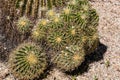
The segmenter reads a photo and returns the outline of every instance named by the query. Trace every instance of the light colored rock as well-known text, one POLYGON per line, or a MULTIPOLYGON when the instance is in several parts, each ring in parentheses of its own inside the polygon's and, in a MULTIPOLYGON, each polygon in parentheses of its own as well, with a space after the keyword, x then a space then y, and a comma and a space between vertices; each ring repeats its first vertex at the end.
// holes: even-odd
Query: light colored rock
POLYGON ((2 80, 15 80, 13 75, 8 75, 7 77, 2 80))
POLYGON ((0 62, 0 77, 1 79, 0 80, 2 79, 9 73, 7 68, 4 64, 0 62))
POLYGON ((42 79, 45 80, 70 80, 70 77, 63 73, 59 70, 58 69, 54 69, 50 72, 50 76, 49 74, 46 79, 42 79))

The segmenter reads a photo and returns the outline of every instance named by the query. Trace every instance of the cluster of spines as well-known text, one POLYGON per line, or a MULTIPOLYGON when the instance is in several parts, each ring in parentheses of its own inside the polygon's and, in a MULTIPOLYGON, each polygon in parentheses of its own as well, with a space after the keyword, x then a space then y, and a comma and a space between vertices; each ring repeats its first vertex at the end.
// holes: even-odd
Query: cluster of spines
POLYGON ((14 75, 16 77, 19 79, 28 80, 32 80, 37 77, 43 73, 47 66, 47 60, 46 55, 43 51, 42 48, 38 47, 35 43, 28 42, 30 43, 24 43, 20 45, 14 50, 10 56, 9 62, 11 71, 14 75))
POLYGON ((85 36, 85 32, 78 26, 72 26, 70 25, 66 30, 66 34, 68 38, 68 40, 67 38, 68 43, 72 44, 70 43, 74 44, 78 44, 83 43, 81 41, 83 36, 85 36), (81 35, 81 33, 82 33, 82 34, 81 35))
POLYGON ((55 50, 59 50, 64 49, 67 44, 66 38, 66 34, 64 32, 60 31, 55 31, 57 32, 50 33, 48 37, 47 36, 48 46, 53 48, 55 50))
POLYGON ((32 34, 31 35, 32 39, 39 42, 40 41, 43 39, 45 39, 47 34, 47 29, 48 25, 47 27, 48 21, 47 19, 42 19, 38 21, 35 26, 33 30, 32 29, 32 34))

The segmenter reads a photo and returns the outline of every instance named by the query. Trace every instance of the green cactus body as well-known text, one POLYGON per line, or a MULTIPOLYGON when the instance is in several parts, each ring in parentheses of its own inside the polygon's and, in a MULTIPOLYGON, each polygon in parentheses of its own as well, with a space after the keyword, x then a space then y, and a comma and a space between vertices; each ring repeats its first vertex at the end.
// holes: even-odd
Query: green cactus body
POLYGON ((38 21, 32 32, 32 36, 31 34, 32 39, 34 39, 34 40, 39 42, 40 41, 45 38, 46 38, 47 30, 47 24, 49 23, 47 19, 42 19, 38 21))
POLYGON ((63 18, 64 22, 70 22, 72 18, 72 11, 68 6, 64 8, 63 9, 61 12, 61 17, 63 18))
POLYGON ((64 23, 61 18, 59 14, 54 15, 56 16, 51 17, 50 21, 51 19, 51 21, 49 25, 50 29, 56 30, 54 29, 60 29, 64 27, 64 23))
POLYGON ((85 28, 88 28, 83 30, 85 30, 87 35, 91 35, 91 36, 97 33, 97 28, 99 20, 99 16, 98 15, 94 9, 92 9, 88 12, 90 13, 89 22, 87 23, 87 27, 85 28))
POLYGON ((99 44, 99 41, 98 34, 94 34, 93 36, 88 36, 85 42, 85 47, 84 45, 86 53, 87 55, 95 51, 95 50, 99 44))
POLYGON ((39 75, 41 75, 43 73, 47 66, 47 61, 45 53, 44 54, 41 48, 37 46, 33 43, 29 42, 31 43, 26 43, 22 44, 19 46, 11 53, 9 61, 11 71, 14 75, 16 77, 19 79, 29 80, 29 79, 33 80, 35 77, 39 77, 39 75))
POLYGON ((74 24, 78 25, 82 28, 84 29, 88 21, 89 15, 88 17, 88 13, 84 12, 79 12, 73 15, 73 20, 74 24))
POLYGON ((99 38, 98 34, 97 29, 99 18, 99 17, 95 10, 93 9, 91 9, 90 12, 90 18, 88 19, 90 19, 87 25, 89 27, 86 27, 85 31, 88 39, 86 39, 85 47, 86 53, 87 54, 89 54, 95 51, 95 50, 99 44, 99 38))
POLYGON ((99 18, 99 17, 95 9, 91 9, 90 12, 90 16, 89 25, 95 26, 96 28, 98 26, 99 18))
POLYGON ((71 26, 71 25, 67 28, 66 29, 67 42, 70 44, 78 44, 78 46, 81 42, 82 37, 83 35, 84 37, 85 33, 79 26, 71 26), (82 34, 81 35, 81 33, 82 33, 82 34))
POLYGON ((31 36, 33 40, 38 41, 38 42, 45 38, 46 34, 44 29, 40 29, 39 27, 35 27, 32 32, 31 36))
POLYGON ((66 71, 71 71, 78 67, 84 60, 84 58, 85 54, 83 49, 82 48, 82 47, 76 45, 72 45, 68 47, 65 48, 67 49, 61 50, 61 52, 53 58, 53 64, 54 62, 57 66, 58 67, 63 70, 66 71))

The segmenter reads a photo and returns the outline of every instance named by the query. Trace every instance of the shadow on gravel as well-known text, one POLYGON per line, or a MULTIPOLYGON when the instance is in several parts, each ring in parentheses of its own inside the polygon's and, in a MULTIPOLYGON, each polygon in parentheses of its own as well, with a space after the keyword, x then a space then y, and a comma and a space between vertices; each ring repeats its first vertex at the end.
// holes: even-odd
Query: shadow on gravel
POLYGON ((71 72, 65 72, 69 75, 76 76, 80 74, 84 74, 83 73, 88 71, 89 69, 89 64, 94 62, 102 60, 104 58, 104 54, 107 50, 107 46, 103 45, 105 44, 99 43, 99 45, 97 49, 92 53, 91 54, 86 56, 85 60, 78 68, 71 72))

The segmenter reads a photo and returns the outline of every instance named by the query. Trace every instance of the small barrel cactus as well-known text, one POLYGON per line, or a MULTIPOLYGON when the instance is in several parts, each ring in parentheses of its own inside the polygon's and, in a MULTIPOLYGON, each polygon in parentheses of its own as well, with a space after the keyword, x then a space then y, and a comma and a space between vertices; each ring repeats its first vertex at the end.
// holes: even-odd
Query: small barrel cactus
POLYGON ((39 77, 39 75, 41 75, 43 73, 47 66, 47 60, 46 55, 41 48, 37 46, 33 43, 29 42, 30 43, 25 43, 20 45, 11 53, 9 61, 11 71, 14 75, 15 76, 19 79, 29 80, 29 79, 33 80, 35 77, 39 77))
POLYGON ((17 28, 20 33, 24 33, 29 32, 31 24, 30 20, 24 16, 25 17, 21 17, 17 22, 17 28))
MULTIPOLYGON (((56 66, 65 71, 71 71, 81 65, 85 58, 85 56, 91 53, 97 48, 99 41, 98 33, 97 29, 99 18, 97 12, 93 9, 91 7, 88 0, 10 0, 10 3, 14 3, 12 6, 14 10, 15 15, 17 15, 18 22, 17 22, 15 26, 17 26, 18 30, 20 33, 24 33, 29 32, 31 36, 27 39, 31 39, 37 43, 42 42, 42 44, 44 48, 50 57, 50 61, 56 65, 56 66), (52 58, 48 50, 52 51, 52 58)), ((36 46, 32 44, 30 44, 25 43, 25 44, 20 46, 16 49, 15 49, 11 55, 10 59, 10 63, 12 63, 12 67, 13 73, 17 75, 17 77, 25 79, 33 79, 33 78, 38 76, 38 74, 41 74, 46 67, 47 63, 46 61, 46 57, 43 51, 36 46)), ((14 23, 14 18, 13 21, 14 23)))
POLYGON ((76 45, 72 45, 68 47, 65 47, 67 48, 63 50, 57 55, 52 59, 53 63, 55 63, 57 66, 58 67, 63 70, 66 71, 71 71, 78 67, 84 60, 85 53, 83 48, 82 50, 82 47, 76 45))
POLYGON ((42 20, 39 20, 37 24, 34 28, 32 32, 32 33, 31 37, 36 41, 40 41, 45 38, 46 34, 46 32, 48 21, 44 19, 40 19, 42 20))

